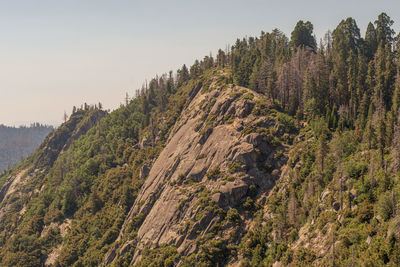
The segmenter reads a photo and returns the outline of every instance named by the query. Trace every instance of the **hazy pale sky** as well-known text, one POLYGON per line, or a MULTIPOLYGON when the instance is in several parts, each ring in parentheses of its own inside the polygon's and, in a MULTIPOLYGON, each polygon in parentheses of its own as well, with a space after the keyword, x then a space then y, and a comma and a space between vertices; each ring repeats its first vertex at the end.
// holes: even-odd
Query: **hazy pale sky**
POLYGON ((289 36, 297 21, 301 19, 312 21, 318 39, 322 37, 328 29, 334 29, 340 20, 350 16, 356 19, 363 35, 369 21, 374 21, 383 10, 395 21, 394 28, 398 34, 400 22, 400 0, 363 1, 347 0, 326 1, 308 0, 301 1, 215 0, 192 1, 188 0, 151 1, 97 0, 0 0, 0 124, 17 125, 38 122, 57 125, 61 122, 64 111, 71 112, 73 105, 79 106, 85 102, 91 104, 102 102, 105 108, 114 109, 122 102, 126 91, 131 95, 147 79, 170 70, 175 70, 183 64, 191 65, 196 58, 200 59, 204 56, 234 42, 239 37, 259 35, 262 30, 268 32, 277 27, 289 36))

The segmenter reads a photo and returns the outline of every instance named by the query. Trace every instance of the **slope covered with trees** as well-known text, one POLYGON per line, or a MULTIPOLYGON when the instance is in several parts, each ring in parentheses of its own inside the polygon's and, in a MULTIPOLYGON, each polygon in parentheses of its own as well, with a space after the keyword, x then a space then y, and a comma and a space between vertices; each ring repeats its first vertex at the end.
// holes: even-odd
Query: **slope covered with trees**
POLYGON ((37 123, 32 125, 29 127, 19 127, 19 128, 0 125, 0 172, 9 169, 19 162, 24 158, 31 154, 41 143, 47 135, 47 134, 53 130, 53 127, 49 126, 41 125, 37 123))
POLYGON ((311 22, 299 21, 288 39, 279 29, 256 37, 240 39, 227 51, 219 50, 215 59, 209 55, 190 66, 154 78, 118 109, 108 115, 97 106, 74 110, 69 120, 47 138, 35 153, 16 167, 0 177, 0 261, 2 266, 151 266, 223 266, 229 264, 240 266, 300 265, 341 266, 359 263, 364 266, 400 265, 400 179, 400 42, 392 27, 393 21, 383 12, 376 20, 368 25, 366 34, 362 36, 355 20, 350 17, 344 20, 317 45, 311 22))

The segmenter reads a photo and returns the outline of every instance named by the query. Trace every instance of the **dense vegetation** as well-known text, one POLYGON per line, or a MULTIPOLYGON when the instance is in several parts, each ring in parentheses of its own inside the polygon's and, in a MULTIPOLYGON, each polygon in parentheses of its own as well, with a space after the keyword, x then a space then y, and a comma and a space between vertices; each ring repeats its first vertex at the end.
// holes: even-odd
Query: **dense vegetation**
POLYGON ((0 125, 0 172, 9 169, 32 153, 41 143, 49 132, 54 129, 50 126, 43 125, 36 123, 28 127, 9 127, 4 125, 0 125))
MULTIPOLYGON (((174 124, 199 88, 209 84, 215 69, 224 69, 229 76, 220 83, 232 83, 249 88, 263 95, 263 99, 252 111, 254 115, 264 115, 274 111, 291 134, 290 141, 287 177, 277 184, 265 203, 260 204, 251 191, 242 206, 233 208, 224 215, 227 223, 238 224, 253 221, 252 226, 238 244, 227 244, 211 237, 203 243, 197 254, 182 260, 188 266, 194 263, 207 266, 226 263, 230 260, 242 259, 242 266, 270 266, 276 261, 295 266, 317 264, 337 266, 350 265, 357 261, 366 266, 389 264, 395 266, 400 264, 400 214, 398 202, 400 195, 400 44, 392 28, 393 21, 383 12, 374 23, 370 23, 363 38, 354 19, 345 19, 317 45, 310 22, 298 21, 290 39, 278 30, 237 41, 228 51, 219 50, 216 59, 208 55, 188 68, 184 65, 174 76, 172 72, 153 79, 122 106, 101 120, 86 134, 80 137, 43 172, 34 175, 34 181, 26 186, 26 191, 34 193, 0 205, 11 204, 7 217, 0 226, 0 261, 2 266, 41 266, 54 247, 64 240, 56 266, 97 266, 103 261, 105 254, 116 240, 125 218, 143 182, 139 177, 140 168, 159 154, 168 138, 174 124), (326 254, 321 259, 311 245, 306 247, 307 242, 320 235, 325 236, 326 254), (73 219, 69 233, 64 236, 58 228, 48 225, 60 225, 69 219, 73 219), (301 233, 302 228, 314 236, 307 239, 301 233), (23 217, 19 212, 23 206, 28 208, 23 217)), ((163 246, 154 250, 146 249, 140 266, 172 266, 180 256, 175 247, 163 246)), ((85 108, 73 111, 70 119, 57 130, 61 134, 70 131, 69 127, 74 118, 85 119, 99 108, 85 108)), ((43 167, 35 154, 7 175, 29 167, 32 173, 38 166, 43 167)), ((143 219, 139 215, 129 227, 130 238, 134 237, 143 219)), ((130 257, 118 261, 121 266, 128 265, 130 257)), ((220 173, 216 168, 210 175, 218 179, 220 173)))
POLYGON ((317 49, 312 33, 312 25, 308 22, 299 22, 293 32, 290 41, 280 32, 264 33, 258 38, 250 38, 237 41, 227 59, 237 82, 265 94, 272 103, 278 103, 282 110, 295 117, 302 129, 297 142, 290 152, 288 164, 291 168, 288 179, 282 185, 285 189, 273 193, 267 202, 268 210, 275 218, 263 224, 259 213, 257 226, 249 233, 240 246, 241 253, 249 258, 248 265, 271 265, 278 259, 285 264, 312 264, 317 259, 315 249, 301 247, 302 243, 311 242, 304 238, 299 248, 294 249, 301 227, 307 225, 307 231, 317 235, 319 231, 328 236, 326 245, 329 254, 318 262, 323 265, 352 265, 357 262, 364 266, 399 265, 399 233, 398 200, 400 196, 400 77, 399 44, 392 27, 393 21, 383 12, 374 23, 369 24, 364 39, 354 19, 350 18, 342 21, 332 33, 328 32, 324 40, 317 49))

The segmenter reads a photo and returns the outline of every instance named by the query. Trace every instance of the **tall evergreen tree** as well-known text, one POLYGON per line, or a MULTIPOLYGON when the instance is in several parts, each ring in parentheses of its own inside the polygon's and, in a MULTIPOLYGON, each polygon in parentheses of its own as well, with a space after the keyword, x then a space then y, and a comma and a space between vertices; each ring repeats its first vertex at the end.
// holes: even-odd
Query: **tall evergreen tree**
POLYGON ((184 64, 180 70, 179 69, 177 73, 178 77, 178 86, 180 86, 185 82, 188 80, 189 80, 190 76, 189 71, 185 64, 184 64))
POLYGON ((342 21, 333 32, 333 52, 332 56, 333 66, 333 87, 335 90, 335 97, 337 106, 343 105, 347 105, 350 98, 350 94, 348 90, 348 67, 346 63, 351 53, 356 54, 361 45, 362 41, 360 35, 360 31, 355 21, 352 17, 342 21))
POLYGON ((389 44, 384 45, 381 43, 378 48, 377 52, 375 56, 375 79, 374 98, 376 108, 377 106, 377 102, 382 98, 384 110, 390 110, 391 103, 395 78, 395 68, 393 56, 389 44))
POLYGON ((372 59, 377 49, 378 45, 377 35, 376 30, 373 24, 370 22, 368 25, 365 36, 365 53, 367 57, 369 60, 372 59))
MULTIPOLYGON (((392 164, 393 172, 395 173, 400 172, 400 116, 398 116, 394 127, 394 134, 392 144, 392 164)), ((400 112, 400 109, 397 111, 400 112)))
POLYGON ((311 22, 310 21, 304 22, 301 20, 299 21, 298 21, 294 29, 291 34, 291 38, 290 45, 291 46, 293 50, 295 50, 299 47, 307 47, 311 48, 315 51, 317 47, 316 41, 314 36, 313 33, 313 26, 311 22))
POLYGON ((392 26, 394 22, 387 14, 383 12, 379 15, 377 20, 376 21, 375 20, 377 41, 378 45, 382 44, 383 45, 389 44, 390 47, 394 39, 393 37, 395 33, 395 31, 390 27, 392 26))

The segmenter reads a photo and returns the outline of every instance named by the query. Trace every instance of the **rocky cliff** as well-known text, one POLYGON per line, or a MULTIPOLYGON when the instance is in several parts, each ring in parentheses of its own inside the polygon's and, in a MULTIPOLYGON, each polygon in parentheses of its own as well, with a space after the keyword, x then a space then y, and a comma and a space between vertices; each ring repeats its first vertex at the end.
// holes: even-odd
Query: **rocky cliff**
POLYGON ((257 93, 248 89, 232 85, 218 85, 217 79, 222 73, 213 80, 210 85, 199 90, 188 106, 183 110, 182 115, 173 128, 165 147, 152 165, 141 189, 123 224, 117 240, 118 245, 114 246, 107 254, 104 261, 106 266, 130 251, 134 254, 130 264, 139 263, 144 248, 158 247, 162 245, 171 245, 177 248, 178 253, 183 256, 195 255, 202 244, 212 238, 217 238, 224 242, 239 243, 249 225, 245 224, 235 224, 226 219, 226 213, 237 207, 243 215, 238 215, 247 218, 242 204, 252 206, 254 201, 262 205, 265 198, 279 176, 286 159, 285 153, 287 145, 274 141, 271 131, 277 133, 276 138, 283 134, 284 130, 277 119, 272 116, 260 116, 258 113, 263 101, 257 93), (126 238, 127 232, 131 231, 134 224, 139 225, 135 239, 126 238))
POLYGON ((307 120, 295 119, 265 96, 247 88, 233 84, 230 69, 212 67, 200 76, 172 86, 164 77, 150 83, 149 89, 130 102, 109 114, 97 109, 79 110, 64 124, 49 136, 34 154, 11 171, 0 177, 0 265, 5 266, 273 266, 325 266, 340 263, 352 265, 359 255, 363 255, 363 265, 373 266, 368 255, 379 255, 381 262, 389 261, 389 255, 397 255, 398 247, 396 240, 400 238, 400 221, 396 207, 396 187, 389 182, 393 174, 388 170, 374 170, 379 154, 358 145, 356 131, 347 130, 331 132, 320 116, 307 120), (393 191, 382 194, 377 193, 390 186, 393 191))

